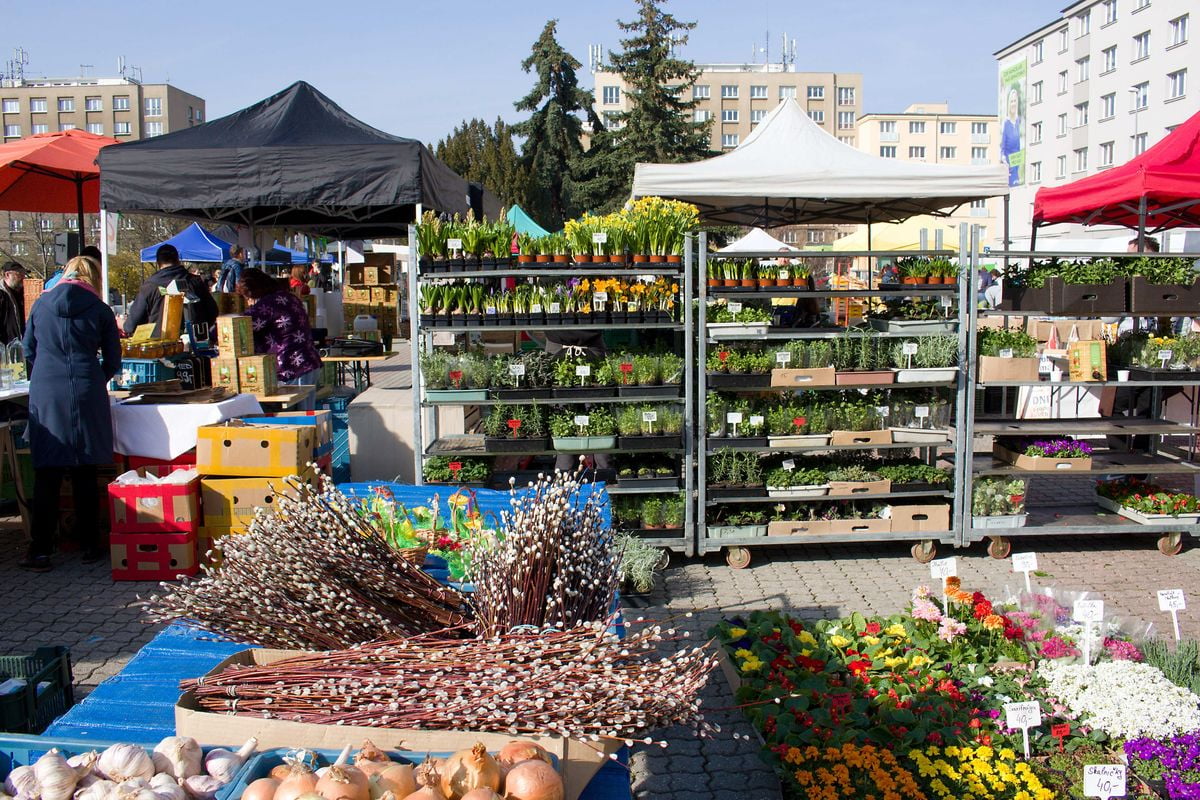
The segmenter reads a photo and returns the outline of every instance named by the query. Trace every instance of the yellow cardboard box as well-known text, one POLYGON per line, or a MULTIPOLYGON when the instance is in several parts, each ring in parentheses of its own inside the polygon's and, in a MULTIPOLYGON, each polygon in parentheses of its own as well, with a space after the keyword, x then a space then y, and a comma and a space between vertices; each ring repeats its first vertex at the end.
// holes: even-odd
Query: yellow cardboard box
POLYGON ((222 359, 239 358, 254 355, 253 327, 251 318, 243 315, 230 314, 217 317, 217 341, 218 349, 222 359))
POLYGON ((202 426, 197 429, 197 471, 205 476, 254 477, 281 477, 305 473, 315 447, 316 433, 314 426, 262 425, 249 425, 234 420, 224 423, 202 426))
POLYGON ((242 392, 263 396, 267 396, 275 394, 277 390, 277 360, 275 356, 271 354, 244 357, 237 358, 239 385, 242 392))
POLYGON ((161 338, 168 340, 178 340, 181 332, 183 316, 184 296, 180 294, 167 294, 163 299, 161 322, 161 338))
MULTIPOLYGON (((200 483, 201 506, 204 510, 205 527, 248 527, 253 520, 258 508, 270 509, 274 508, 277 493, 294 498, 299 493, 281 478, 254 477, 250 478, 203 478, 200 483)), ((311 468, 300 476, 304 482, 311 484, 316 480, 311 468)))

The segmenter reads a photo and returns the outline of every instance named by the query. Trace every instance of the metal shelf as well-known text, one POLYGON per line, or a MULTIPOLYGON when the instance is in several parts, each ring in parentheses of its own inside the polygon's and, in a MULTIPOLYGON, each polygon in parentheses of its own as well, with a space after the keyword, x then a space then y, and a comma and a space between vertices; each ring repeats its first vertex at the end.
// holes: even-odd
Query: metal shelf
MULTIPOLYGON (((913 443, 909 442, 902 443, 872 444, 794 446, 783 445, 779 446, 743 446, 733 445, 705 450, 706 455, 714 455, 723 450, 766 453, 775 452, 801 453, 806 452, 827 452, 833 450, 859 450, 864 451, 888 449, 914 449, 948 447, 954 443, 951 439, 937 441, 913 443)), ((710 447, 714 442, 719 442, 720 438, 707 438, 710 447)))
POLYGON ((677 493, 684 490, 682 486, 650 488, 646 487, 622 487, 618 484, 616 485, 610 485, 606 484, 606 490, 608 494, 613 496, 672 493, 677 493))
POLYGON ((422 281, 459 278, 551 277, 612 276, 631 274, 636 275, 663 275, 680 273, 683 264, 666 266, 660 263, 619 266, 604 269, 590 266, 566 267, 558 266, 546 269, 530 268, 483 270, 433 273, 420 273, 419 277, 422 281))
POLYGON ((965 533, 970 542, 992 537, 1020 537, 1053 534, 1074 535, 1154 534, 1185 532, 1195 536, 1200 535, 1200 526, 1176 521, 1158 524, 1142 524, 1095 506, 1077 505, 1073 506, 1035 507, 1026 509, 1029 516, 1027 526, 1016 528, 967 528, 965 533))
POLYGON ((680 323, 605 323, 597 322, 565 325, 484 325, 462 326, 423 326, 425 332, 436 333, 479 333, 491 331, 513 332, 561 330, 565 331, 622 329, 635 330, 647 329, 662 330, 684 330, 685 326, 680 323))
POLYGON ((700 551, 709 552, 726 547, 753 547, 779 545, 851 543, 862 542, 906 542, 932 540, 940 543, 954 544, 956 540, 956 531, 925 531, 905 532, 897 532, 834 534, 813 534, 736 538, 705 538, 700 551))
POLYGON ((981 454, 974 457, 971 470, 975 475, 1032 477, 1053 475, 1064 476, 1093 476, 1127 474, 1187 474, 1200 472, 1200 465, 1187 463, 1179 460, 1159 456, 1136 453, 1112 453, 1100 451, 1092 455, 1092 470, 1037 471, 1021 469, 995 460, 990 454, 981 454))
POLYGON ((942 256, 955 259, 959 255, 956 251, 928 249, 924 250, 884 251, 880 250, 834 251, 809 251, 801 250, 732 252, 723 254, 719 252, 705 254, 707 259, 720 260, 733 260, 754 259, 758 260, 797 259, 803 258, 816 259, 865 257, 881 257, 942 256))
POLYGON ((515 452, 503 452, 487 451, 482 437, 469 434, 457 436, 448 436, 437 439, 427 447, 424 456, 489 456, 493 457, 510 456, 527 456, 568 455, 585 453, 608 454, 628 454, 642 452, 649 454, 660 453, 680 453, 684 451, 682 444, 680 446, 643 451, 632 451, 618 447, 606 449, 593 449, 573 451, 565 451, 550 449, 515 452))
POLYGON ((1111 434, 1130 435, 1143 435, 1200 434, 1200 427, 1172 421, 1123 417, 1066 420, 1052 419, 1033 419, 1021 420, 982 418, 976 417, 975 436, 989 435, 993 436, 1014 435, 1061 435, 1068 421, 1072 437, 1085 437, 1111 434))
POLYGON ((1007 381, 977 382, 977 388, 1010 388, 1040 386, 1069 389, 1087 388, 1118 388, 1165 387, 1195 386, 1200 385, 1200 377, 1187 380, 1165 381, 1142 380, 1134 381, 1096 381, 1092 382, 1046 381, 1007 381))
POLYGON ((627 404, 640 403, 663 404, 682 404, 685 400, 681 395, 663 397, 641 396, 621 396, 586 398, 533 398, 504 400, 506 399, 491 399, 475 401, 439 401, 424 399, 420 402, 423 407, 487 406, 504 405, 539 405, 543 406, 597 404, 627 404))
POLYGON ((899 383, 894 382, 885 384, 847 385, 796 386, 734 387, 707 387, 709 391, 724 392, 759 393, 773 391, 845 391, 858 389, 871 390, 915 389, 934 388, 955 388, 955 382, 929 382, 899 383))
POLYGON ((958 291, 957 285, 946 285, 940 289, 930 286, 914 289, 898 286, 894 288, 878 289, 814 290, 791 290, 787 287, 770 287, 759 289, 753 289, 746 287, 707 287, 711 298, 776 299, 803 299, 807 298, 828 299, 840 298, 847 299, 874 297, 913 297, 957 295, 958 291))
MULTIPOLYGON (((859 330, 844 328, 769 330, 764 334, 754 334, 722 336, 718 338, 713 338, 706 328, 706 338, 709 343, 719 343, 727 341, 786 340, 801 339, 829 339, 856 333, 859 330)), ((913 332, 867 331, 867 329, 859 329, 875 338, 920 338, 934 336, 957 336, 957 333, 923 333, 913 332)))
POLYGON ((953 492, 946 490, 921 490, 921 491, 847 495, 832 496, 826 495, 815 497, 784 497, 750 496, 714 497, 706 499, 706 505, 710 507, 732 503, 751 503, 818 502, 852 500, 900 499, 905 498, 930 497, 949 498, 953 496, 953 492))

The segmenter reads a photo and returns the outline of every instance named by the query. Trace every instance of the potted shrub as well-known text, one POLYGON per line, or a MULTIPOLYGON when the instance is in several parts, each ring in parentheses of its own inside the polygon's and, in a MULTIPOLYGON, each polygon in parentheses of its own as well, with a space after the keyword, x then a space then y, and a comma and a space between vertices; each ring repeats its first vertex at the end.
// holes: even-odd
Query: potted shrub
POLYGON ((423 478, 426 484, 447 484, 483 488, 487 485, 491 475, 491 464, 489 459, 440 456, 429 456, 423 464, 423 478))
POLYGON ((807 409, 796 405, 785 405, 772 408, 767 411, 768 444, 773 447, 805 448, 827 445, 830 437, 824 409, 817 407, 807 409))
POLYGON ((957 336, 946 336, 929 336, 914 340, 901 340, 893 343, 891 349, 892 364, 897 370, 896 383, 944 383, 953 381, 957 375, 958 345, 957 336))
POLYGON ((637 537, 626 533, 619 533, 614 538, 614 544, 620 559, 620 592, 623 597, 645 596, 653 590, 656 575, 658 570, 657 566, 662 559, 662 554, 658 549, 646 543, 637 537))
POLYGON ((829 493, 830 485, 826 479, 826 474, 823 470, 813 467, 788 469, 781 466, 768 472, 766 479, 768 495, 772 497, 807 498, 820 497, 829 493))
POLYGON ((651 496, 646 498, 642 502, 640 512, 640 523, 642 528, 648 530, 655 530, 663 528, 663 506, 662 502, 659 498, 651 496))
POLYGON ((892 384, 896 375, 888 367, 888 358, 880 344, 878 336, 865 332, 839 337, 831 341, 833 365, 837 371, 836 378, 836 385, 868 386, 892 384))
POLYGON ((972 493, 972 524, 974 528, 1008 528, 1023 527, 1028 519, 1025 509, 1026 482, 1021 479, 1012 480, 996 477, 982 477, 975 480, 972 493))
POLYGON ((553 449, 560 452, 586 453, 601 450, 610 450, 616 447, 616 421, 611 411, 603 406, 595 406, 585 412, 567 411, 558 411, 551 416, 549 425, 553 449))
POLYGON ((554 397, 581 399, 611 397, 616 395, 615 378, 612 369, 602 362, 596 366, 585 358, 577 356, 559 357, 554 367, 554 397))
POLYGON ((827 476, 830 488, 829 495, 833 497, 885 494, 890 491, 890 480, 859 465, 851 465, 830 471, 827 476))
POLYGON ((682 528, 685 520, 685 501, 682 493, 663 498, 661 506, 661 517, 663 529, 677 530, 682 528))
POLYGON ((539 452, 546 449, 546 427, 544 415, 538 406, 498 404, 492 408, 489 414, 483 421, 483 428, 485 436, 485 448, 486 452, 511 453, 539 452))

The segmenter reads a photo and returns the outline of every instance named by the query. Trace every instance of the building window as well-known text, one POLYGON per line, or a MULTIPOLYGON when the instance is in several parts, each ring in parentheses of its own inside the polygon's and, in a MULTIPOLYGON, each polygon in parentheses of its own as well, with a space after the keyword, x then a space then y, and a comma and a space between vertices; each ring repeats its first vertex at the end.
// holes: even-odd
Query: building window
POLYGON ((1087 148, 1074 149, 1074 172, 1083 172, 1087 170, 1088 153, 1087 148))
MULTIPOLYGON (((622 127, 620 120, 620 112, 610 111, 603 111, 603 120, 606 127, 611 130, 618 129, 622 127)), ((707 120, 707 113, 706 111, 704 119, 707 120)))
POLYGON ((1075 105, 1075 127, 1080 127, 1088 125, 1089 111, 1089 102, 1084 102, 1075 105))
POLYGON ((837 90, 837 103, 840 105, 855 105, 855 87, 839 87, 837 90))
POLYGON ((939 125, 939 132, 943 135, 952 135, 956 134, 956 122, 941 122, 939 125))
POLYGON ((1031 96, 1030 100, 1031 104, 1037 104, 1042 102, 1043 92, 1043 81, 1037 81, 1031 85, 1031 96))
POLYGON ((1145 31, 1133 37, 1134 56, 1132 60, 1135 62, 1147 58, 1149 54, 1150 31, 1145 31))
POLYGON ((53 229, 53 222, 50 218, 46 217, 39 217, 39 228, 43 231, 49 231, 53 229))
POLYGON ((879 121, 880 131, 881 134, 889 134, 896 135, 896 121, 892 120, 879 121))
POLYGON ((202 123, 203 121, 203 109, 196 109, 195 117, 197 124, 202 123))
POLYGON ((1090 10, 1086 10, 1075 17, 1076 25, 1076 38, 1090 34, 1090 10))
POLYGON ((838 141, 851 147, 855 146, 855 136, 839 136, 837 137, 838 141))
POLYGON ((1150 4, 1150 0, 1135 0, 1135 11, 1139 11, 1149 6, 1150 4))
POLYGON ((1103 75, 1116 69, 1117 63, 1117 49, 1115 45, 1107 48, 1102 51, 1103 59, 1103 75))
POLYGON ((809 85, 807 88, 807 99, 824 99, 824 86, 820 85, 809 85))
POLYGON ((909 130, 909 134, 925 134, 925 122, 921 121, 910 121, 908 126, 909 130))
POLYGON ((67 226, 69 230, 78 230, 78 220, 75 216, 71 216, 67 218, 67 226))
POLYGON ((1102 4, 1104 12, 1104 25, 1110 24, 1116 21, 1117 17, 1117 0, 1105 0, 1102 4))
POLYGON ((1063 178, 1066 176, 1067 162, 1067 156, 1063 155, 1059 155, 1056 160, 1056 178, 1063 178))
POLYGON ((1041 162, 1032 162, 1029 166, 1029 178, 1030 182, 1035 183, 1040 182, 1041 178, 1041 162))
POLYGON ((31 127, 32 134, 40 134, 49 132, 49 128, 48 124, 42 123, 34 123, 31 127))
POLYGON ((1186 68, 1167 74, 1168 87, 1167 94, 1169 99, 1177 99, 1185 96, 1186 86, 1186 68))
POLYGON ((925 160, 925 152, 926 148, 923 146, 910 146, 908 149, 908 158, 916 160, 925 160))
MULTIPOLYGON (((146 98, 144 102, 145 112, 145 116, 161 116, 162 112, 162 102, 161 98, 146 98)), ((611 87, 619 89, 618 87, 611 87)))
POLYGON ((956 158, 956 147, 948 146, 943 146, 939 148, 939 160, 948 160, 956 158))
POLYGON ((129 96, 115 96, 112 98, 113 110, 116 111, 126 111, 130 110, 130 100, 129 96))
POLYGON ((971 147, 971 161, 973 165, 984 165, 988 163, 987 152, 987 147, 971 147))
POLYGON ((4 127, 4 138, 17 138, 21 137, 21 126, 18 124, 6 124, 4 127))
POLYGON ((750 111, 750 120, 751 124, 756 124, 764 118, 768 112, 766 109, 755 109, 750 111))
POLYGON ((721 139, 721 144, 723 148, 736 148, 739 144, 740 138, 738 134, 722 134, 721 139))
POLYGON ((102 98, 98 96, 90 96, 85 98, 85 111, 92 112, 96 112, 103 111, 103 105, 102 98))
POLYGON ((779 86, 779 96, 780 100, 791 99, 795 99, 797 95, 795 86, 779 86))
MULTIPOLYGON (((620 103, 620 86, 604 86, 602 89, 602 103, 606 105, 615 105, 620 103)), ((150 115, 149 109, 146 114, 150 115)))
POLYGON ((970 204, 970 215, 974 217, 984 217, 988 216, 987 205, 987 201, 982 199, 980 200, 973 200, 970 204))
POLYGON ((59 97, 57 100, 57 110, 60 112, 74 112, 75 108, 74 103, 74 99, 69 97, 59 97))
POLYGON ((24 226, 24 221, 23 219, 12 217, 9 222, 10 232, 14 232, 14 233, 22 231, 24 226))
POLYGON ((810 244, 818 244, 824 242, 824 231, 817 229, 807 229, 806 241, 810 244))
POLYGON ((163 124, 160 122, 146 122, 145 127, 145 135, 148 137, 153 137, 163 135, 163 124))
POLYGON ((722 123, 737 123, 739 120, 739 111, 736 109, 723 109, 721 112, 721 119, 722 123))
POLYGON ((1132 86, 1133 102, 1133 110, 1145 110, 1148 106, 1148 92, 1149 82, 1143 82, 1132 86))
POLYGON ((1064 70, 1058 73, 1058 94, 1064 94, 1068 91, 1069 81, 1068 72, 1064 70))
POLYGON ((879 156, 883 158, 896 158, 897 152, 897 147, 894 145, 888 145, 886 146, 880 146, 879 151, 879 156))
POLYGON ((1114 142, 1109 142, 1101 143, 1099 147, 1100 155, 1100 166, 1103 167, 1111 166, 1114 162, 1114 142))
POLYGON ((86 124, 86 129, 88 133, 99 135, 104 135, 104 125, 100 122, 91 122, 86 124))
POLYGON ((15 99, 3 99, 2 104, 2 113, 11 114, 19 113, 19 100, 14 98, 15 99))
POLYGON ((1069 31, 1067 27, 1065 27, 1058 31, 1059 37, 1059 53, 1064 53, 1067 51, 1069 42, 1069 31))
POLYGON ((48 103, 46 98, 30 98, 30 113, 46 113, 48 110, 48 103))
POLYGON ((1090 67, 1090 57, 1086 56, 1076 60, 1076 82, 1081 82, 1089 79, 1090 67))
POLYGON ((854 128, 854 120, 855 116, 853 111, 839 111, 837 115, 837 128, 844 130, 854 128))
POLYGON ((1033 44, 1031 48, 1032 52, 1032 62, 1034 65, 1039 64, 1044 60, 1044 40, 1039 40, 1033 44))
POLYGON ((60 131, 66 131, 73 130, 77 128, 76 124, 67 122, 69 123, 60 123, 59 128, 60 131))
POLYGON ((114 123, 114 135, 131 135, 131 124, 127 121, 118 121, 114 123))
POLYGON ((21 256, 28 255, 28 249, 26 243, 22 242, 14 243, 13 248, 14 255, 21 256))
POLYGON ((1066 135, 1068 128, 1068 121, 1066 112, 1058 115, 1057 120, 1057 135, 1061 137, 1066 135))
POLYGON ((1185 43, 1188 39, 1188 25, 1189 15, 1185 14, 1175 19, 1171 20, 1169 24, 1171 33, 1170 46, 1176 46, 1185 43))
POLYGON ((795 244, 797 241, 797 233, 793 230, 788 230, 783 233, 781 239, 784 243, 789 244, 795 244))
POLYGON ((1101 96, 1101 102, 1102 106, 1100 120, 1110 119, 1115 116, 1115 93, 1112 93, 1101 96))
POLYGON ((710 119, 711 115, 710 111, 701 109, 696 109, 693 111, 694 117, 694 123, 705 123, 710 119))
POLYGON ((737 85, 721 85, 721 97, 724 99, 738 99, 739 94, 737 85))
POLYGON ((766 99, 768 96, 768 87, 765 85, 752 85, 750 88, 750 95, 751 99, 766 99))
POLYGON ((1136 156, 1141 154, 1146 150, 1147 144, 1147 133, 1139 133, 1131 137, 1131 144, 1132 156, 1136 156))
POLYGON ((807 113, 810 118, 815 122, 824 125, 824 111, 817 109, 810 109, 807 113))
POLYGON ((1031 123, 1030 128, 1030 136, 1031 144, 1036 144, 1042 141, 1043 122, 1039 121, 1031 123))

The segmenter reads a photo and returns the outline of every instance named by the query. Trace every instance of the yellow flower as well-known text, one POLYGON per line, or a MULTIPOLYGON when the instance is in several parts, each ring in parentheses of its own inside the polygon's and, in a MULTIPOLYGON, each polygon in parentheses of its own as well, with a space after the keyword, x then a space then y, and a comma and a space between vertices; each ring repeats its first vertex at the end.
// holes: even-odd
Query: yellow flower
POLYGON ((910 667, 915 668, 931 663, 929 658, 919 653, 917 653, 911 657, 910 663, 910 667))
POLYGON ((743 637, 747 634, 747 630, 739 627, 729 628, 729 636, 734 639, 739 639, 743 637))
POLYGON ((835 647, 844 648, 850 644, 850 640, 843 636, 839 635, 830 636, 829 642, 835 647))
POLYGON ((884 630, 888 635, 896 637, 907 637, 907 632, 903 624, 899 623, 895 623, 884 630))
POLYGON ((804 629, 797 637, 798 641, 804 644, 816 646, 817 642, 814 636, 808 631, 804 629))
POLYGON ((744 648, 740 648, 734 651, 734 657, 741 659, 745 659, 753 657, 752 651, 748 649, 744 648))
POLYGON ((758 670, 763 666, 763 662, 756 657, 751 656, 751 657, 743 661, 741 666, 742 672, 749 672, 758 670))
POLYGON ((1002 748, 999 752, 1000 758, 1005 761, 1014 761, 1016 757, 1015 751, 1011 748, 1002 748))
POLYGON ((873 636, 867 636, 863 638, 863 642, 870 646, 874 646, 880 644, 880 638, 873 636))
POLYGON ((884 659, 885 666, 889 669, 895 669, 905 664, 907 660, 903 657, 892 657, 884 659))

